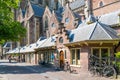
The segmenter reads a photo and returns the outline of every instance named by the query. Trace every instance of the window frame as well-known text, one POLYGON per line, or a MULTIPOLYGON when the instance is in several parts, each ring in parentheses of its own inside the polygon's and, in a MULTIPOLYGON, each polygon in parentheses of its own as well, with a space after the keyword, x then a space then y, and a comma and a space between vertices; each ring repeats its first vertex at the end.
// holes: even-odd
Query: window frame
MULTIPOLYGON (((112 56, 111 51, 112 47, 92 47, 91 49, 91 53, 93 56, 93 49, 99 49, 99 56, 100 62, 102 59, 102 49, 107 49, 108 51, 108 57, 111 57, 112 56)), ((107 63, 110 63, 110 59, 106 60, 109 62, 107 63)))
POLYGON ((72 66, 76 66, 80 67, 80 55, 79 58, 78 60, 77 54, 77 50, 79 50, 79 56, 81 53, 81 48, 74 48, 70 49, 70 65, 72 66), (72 50, 76 50, 75 51, 74 55, 75 57, 74 61, 72 58, 72 53, 73 55, 72 50), (74 62, 75 60, 75 64, 73 64, 73 60, 74 62))

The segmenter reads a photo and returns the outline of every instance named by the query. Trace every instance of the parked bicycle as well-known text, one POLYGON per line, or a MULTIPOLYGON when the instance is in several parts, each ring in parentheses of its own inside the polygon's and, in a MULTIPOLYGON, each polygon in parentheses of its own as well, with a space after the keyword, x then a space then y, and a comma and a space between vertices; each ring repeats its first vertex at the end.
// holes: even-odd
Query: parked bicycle
POLYGON ((67 71, 65 72, 69 71, 71 74, 71 71, 72 73, 71 68, 68 62, 65 62, 64 67, 64 71, 67 71))
MULTIPOLYGON (((117 69, 116 66, 114 64, 112 64, 112 62, 108 62, 108 60, 112 60, 110 57, 102 58, 102 59, 99 59, 99 58, 93 55, 91 55, 89 59, 89 70, 92 75, 100 75, 100 76, 105 76, 105 77, 114 77, 114 78, 117 78, 117 69)), ((114 60, 114 59, 113 60, 114 60)))

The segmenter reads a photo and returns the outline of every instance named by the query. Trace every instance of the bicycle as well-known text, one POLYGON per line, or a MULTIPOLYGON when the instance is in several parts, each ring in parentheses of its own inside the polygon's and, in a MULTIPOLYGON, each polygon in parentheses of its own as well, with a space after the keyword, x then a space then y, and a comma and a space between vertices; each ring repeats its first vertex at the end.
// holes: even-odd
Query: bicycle
POLYGON ((100 76, 109 77, 117 78, 117 72, 116 67, 112 65, 112 63, 107 62, 108 59, 112 60, 111 57, 103 58, 100 60, 95 56, 93 55, 91 56, 90 57, 90 64, 89 64, 90 66, 89 70, 92 75, 94 75, 99 74, 100 76))
POLYGON ((64 70, 65 72, 69 71, 71 74, 71 71, 72 73, 71 68, 68 62, 65 62, 64 66, 64 70))
POLYGON ((118 78, 117 77, 117 73, 114 67, 112 66, 106 66, 103 70, 103 76, 108 77, 118 78))

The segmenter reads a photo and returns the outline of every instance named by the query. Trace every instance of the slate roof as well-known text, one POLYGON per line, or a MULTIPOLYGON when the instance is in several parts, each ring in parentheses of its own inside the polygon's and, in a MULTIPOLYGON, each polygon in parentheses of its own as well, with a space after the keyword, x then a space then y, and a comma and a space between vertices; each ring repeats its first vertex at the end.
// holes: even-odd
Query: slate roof
POLYGON ((110 27, 110 26, 103 24, 99 22, 95 22, 95 23, 89 25, 83 26, 85 27, 80 27, 71 31, 69 35, 69 41, 72 42, 76 42, 88 40, 109 40, 116 39, 120 38, 117 36, 117 32, 111 28, 110 27))
POLYGON ((10 48, 11 44, 10 42, 6 42, 4 46, 2 47, 5 48, 10 48))
POLYGON ((56 36, 51 36, 53 37, 49 37, 39 48, 43 48, 55 46, 56 36))
POLYGON ((87 25, 88 25, 86 21, 87 20, 84 20, 79 23, 77 28, 83 27, 87 25))
POLYGON ((41 6, 35 4, 31 4, 32 8, 33 8, 34 14, 35 16, 42 17, 44 12, 44 8, 41 6))
POLYGON ((55 11, 55 13, 57 18, 60 23, 62 19, 62 15, 65 9, 63 8, 65 7, 60 7, 60 9, 59 7, 57 11, 55 11))
POLYGON ((18 49, 16 48, 12 50, 10 50, 7 52, 5 53, 8 54, 16 53, 14 52, 18 49))
POLYGON ((36 45, 36 43, 32 43, 34 44, 30 44, 28 47, 27 46, 23 52, 21 51, 20 50, 21 53, 34 52, 35 50, 34 49, 36 45))
POLYGON ((77 0, 71 3, 70 4, 70 8, 73 10, 77 9, 85 5, 85 0, 77 0))
POLYGON ((23 46, 22 48, 21 46, 19 53, 23 53, 27 47, 28 46, 23 46))
POLYGON ((119 23, 120 21, 119 20, 119 16, 118 15, 120 12, 120 10, 106 14, 102 15, 99 20, 99 21, 108 25, 115 25, 119 23))
POLYGON ((28 46, 23 48, 23 51, 21 47, 20 53, 25 53, 34 52, 35 50, 36 49, 42 45, 46 40, 47 39, 42 39, 41 41, 41 37, 36 43, 31 44, 28 46))
POLYGON ((81 16, 77 13, 73 12, 74 17, 77 19, 81 19, 81 16))

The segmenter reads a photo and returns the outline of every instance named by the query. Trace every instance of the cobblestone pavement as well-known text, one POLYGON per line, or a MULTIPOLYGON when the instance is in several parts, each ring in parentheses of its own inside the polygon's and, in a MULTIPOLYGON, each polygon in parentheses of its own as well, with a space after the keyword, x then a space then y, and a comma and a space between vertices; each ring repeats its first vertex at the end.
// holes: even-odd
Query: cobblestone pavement
MULTIPOLYGON (((0 61, 0 80, 114 80, 116 79, 104 78, 106 77, 91 76, 92 75, 88 73, 90 72, 82 72, 79 74, 75 74, 67 72, 61 71, 55 71, 54 68, 45 67, 41 66, 37 66, 29 64, 23 63, 9 63, 6 61, 2 61, 4 60, 0 61)), ((120 78, 119 78, 115 80, 120 80, 120 78)))

